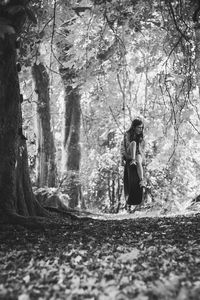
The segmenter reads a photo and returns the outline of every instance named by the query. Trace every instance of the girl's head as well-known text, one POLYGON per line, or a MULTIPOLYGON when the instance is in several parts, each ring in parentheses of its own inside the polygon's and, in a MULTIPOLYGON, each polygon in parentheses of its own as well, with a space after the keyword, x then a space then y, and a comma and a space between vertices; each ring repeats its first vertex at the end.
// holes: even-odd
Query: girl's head
POLYGON ((134 119, 132 122, 130 129, 127 131, 130 132, 131 140, 136 139, 138 139, 138 141, 142 141, 143 137, 143 133, 144 125, 141 119, 134 119))

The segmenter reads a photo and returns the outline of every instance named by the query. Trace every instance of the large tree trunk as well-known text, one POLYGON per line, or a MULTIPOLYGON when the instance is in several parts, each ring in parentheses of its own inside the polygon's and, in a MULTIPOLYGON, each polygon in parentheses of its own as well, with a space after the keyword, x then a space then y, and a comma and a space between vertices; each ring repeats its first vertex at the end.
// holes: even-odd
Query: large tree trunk
POLYGON ((49 85, 49 77, 43 64, 39 63, 32 66, 32 73, 35 84, 35 90, 38 96, 37 103, 37 137, 38 153, 36 162, 37 178, 37 185, 40 187, 47 186, 51 187, 55 186, 57 174, 56 168, 55 157, 55 149, 53 133, 51 129, 50 108, 49 85))
MULTIPOLYGON (((29 178, 27 154, 25 140, 21 132, 21 120, 20 93, 19 82, 16 65, 16 52, 15 45, 16 37, 14 28, 9 25, 9 27, 3 26, 4 34, 2 32, 0 27, 0 110, 0 219, 5 221, 23 224, 27 224, 27 218, 23 216, 27 216, 46 215, 44 210, 36 200, 33 194, 29 178)), ((6 5, 2 8, 0 4, 0 14, 6 10, 6 5)), ((7 23, 10 24, 10 19, 7 23)))
POLYGON ((19 98, 20 94, 16 66, 16 58, 14 46, 15 41, 15 37, 12 35, 6 35, 4 39, 0 38, 0 196, 0 203, 3 208, 7 210, 14 210, 16 202, 15 177, 16 173, 17 153, 18 146, 19 110, 20 100, 19 98))
POLYGON ((15 209, 18 214, 25 216, 36 216, 40 215, 41 216, 46 215, 44 209, 40 207, 40 206, 36 200, 34 195, 32 189, 29 173, 28 160, 27 148, 26 143, 23 138, 20 138, 19 143, 17 156, 16 177, 16 200, 15 209))
POLYGON ((80 142, 80 117, 81 113, 80 104, 80 97, 79 93, 78 88, 73 88, 70 84, 70 70, 60 70, 61 75, 63 82, 65 90, 65 105, 64 128, 63 151, 62 159, 63 171, 63 178, 66 178, 63 182, 63 186, 66 192, 69 196, 69 207, 73 208, 78 206, 81 195, 81 188, 79 176, 80 164, 80 160, 81 154, 79 140, 80 142))

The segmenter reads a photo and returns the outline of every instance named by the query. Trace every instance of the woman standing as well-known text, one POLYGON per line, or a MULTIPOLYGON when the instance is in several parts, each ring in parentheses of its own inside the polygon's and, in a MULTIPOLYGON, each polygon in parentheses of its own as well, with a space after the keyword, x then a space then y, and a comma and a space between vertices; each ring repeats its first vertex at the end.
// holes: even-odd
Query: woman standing
POLYGON ((139 119, 134 119, 128 131, 125 132, 123 141, 122 146, 122 158, 125 162, 124 173, 124 187, 125 195, 127 199, 127 205, 134 205, 141 204, 142 200, 144 184, 144 174, 143 170, 144 156, 144 146, 143 131, 144 127, 143 122, 139 119))

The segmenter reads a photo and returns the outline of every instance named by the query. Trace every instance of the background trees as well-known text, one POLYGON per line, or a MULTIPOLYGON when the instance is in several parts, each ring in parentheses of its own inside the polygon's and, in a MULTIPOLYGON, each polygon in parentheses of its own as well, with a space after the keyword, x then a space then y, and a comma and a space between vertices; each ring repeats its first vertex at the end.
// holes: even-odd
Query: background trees
POLYGON ((23 42, 17 58, 22 62, 22 71, 20 75, 20 84, 24 95, 23 112, 23 125, 27 138, 32 181, 35 186, 55 186, 63 195, 69 206, 74 207, 78 206, 109 211, 117 211, 123 202, 122 179, 122 170, 120 158, 120 145, 124 131, 128 129, 132 119, 139 116, 145 121, 146 165, 145 169, 148 186, 147 185, 146 201, 156 203, 162 206, 178 207, 199 193, 199 110, 198 106, 199 96, 199 51, 198 6, 195 1, 134 1, 126 1, 122 3, 114 1, 85 1, 44 1, 32 6, 37 14, 38 22, 23 34, 23 42), (38 82, 35 71, 40 68, 42 77, 38 82), (35 127, 35 115, 40 116, 40 126, 35 127), (33 80, 38 87, 32 88, 33 80), (38 109, 34 106, 37 101, 38 109))

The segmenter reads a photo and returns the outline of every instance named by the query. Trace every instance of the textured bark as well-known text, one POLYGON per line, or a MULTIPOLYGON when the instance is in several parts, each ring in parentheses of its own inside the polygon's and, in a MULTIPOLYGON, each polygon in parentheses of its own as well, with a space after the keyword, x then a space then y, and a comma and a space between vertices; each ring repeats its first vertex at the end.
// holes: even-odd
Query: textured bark
POLYGON ((24 140, 20 139, 20 142, 18 148, 17 162, 16 171, 16 205, 15 209, 18 214, 25 216, 42 216, 47 215, 45 211, 39 204, 36 200, 32 190, 32 187, 29 174, 28 159, 27 148, 26 144, 24 140))
POLYGON ((81 198, 81 187, 79 178, 80 162, 81 154, 79 140, 80 142, 80 117, 81 113, 80 104, 80 96, 77 88, 73 89, 70 83, 70 70, 60 70, 61 75, 63 82, 65 90, 65 102, 64 131, 63 152, 62 159, 64 168, 63 171, 63 175, 65 178, 63 185, 66 191, 69 196, 69 207, 73 208, 78 206, 79 202, 81 198))
POLYGON ((197 25, 196 23, 194 27, 195 33, 195 54, 196 70, 196 75, 197 85, 199 89, 199 93, 200 91, 200 25, 198 22, 197 25))
MULTIPOLYGON (((0 219, 12 223, 18 223, 26 225, 35 222, 35 217, 30 220, 29 216, 34 216, 39 215, 44 216, 48 215, 44 209, 43 209, 36 200, 33 193, 30 181, 28 169, 28 161, 25 140, 21 132, 21 122, 22 118, 21 113, 20 92, 18 74, 16 64, 16 51, 15 47, 16 35, 10 31, 0 36, 0 219)), ((0 6, 0 13, 2 13, 2 9, 0 6)))
POLYGON ((14 47, 15 37, 14 35, 6 35, 4 39, 0 38, 0 109, 0 178, 0 204, 4 209, 9 210, 15 210, 16 199, 15 194, 16 194, 15 185, 15 174, 17 158, 18 137, 19 119, 19 107, 20 103, 19 98, 20 94, 19 89, 19 85, 17 76, 16 63, 16 55, 14 47))
POLYGON ((33 78, 35 82, 35 90, 38 96, 37 103, 37 135, 38 153, 36 162, 37 176, 37 185, 40 187, 47 186, 51 187, 55 186, 56 182, 57 173, 56 169, 55 156, 55 149, 53 133, 51 129, 50 108, 49 85, 49 77, 43 64, 34 64, 32 68, 32 72, 33 78))

